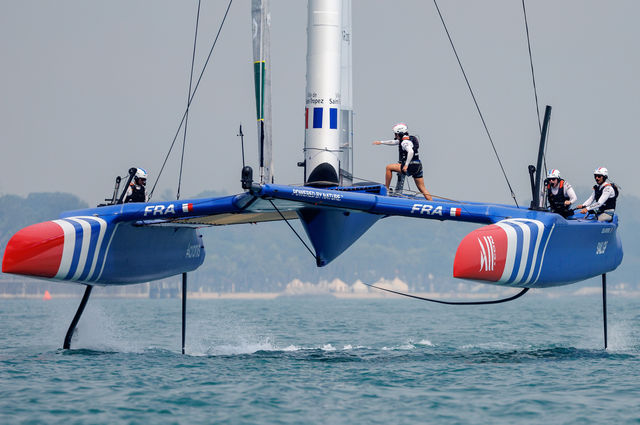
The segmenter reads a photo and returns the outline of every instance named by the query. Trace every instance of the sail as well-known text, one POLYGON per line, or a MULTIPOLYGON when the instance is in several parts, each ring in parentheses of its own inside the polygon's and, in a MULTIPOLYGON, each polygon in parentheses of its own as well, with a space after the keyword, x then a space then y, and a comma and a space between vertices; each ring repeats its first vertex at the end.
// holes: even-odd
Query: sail
POLYGON ((270 57, 270 13, 269 0, 252 0, 252 30, 256 109, 259 149, 260 183, 273 183, 272 143, 272 132, 271 119, 272 115, 271 104, 271 80, 270 57))
POLYGON ((352 184, 353 180, 353 107, 352 47, 351 43, 352 31, 351 6, 351 0, 343 0, 342 5, 342 35, 341 58, 341 88, 340 147, 340 184, 343 186, 348 186, 352 184))

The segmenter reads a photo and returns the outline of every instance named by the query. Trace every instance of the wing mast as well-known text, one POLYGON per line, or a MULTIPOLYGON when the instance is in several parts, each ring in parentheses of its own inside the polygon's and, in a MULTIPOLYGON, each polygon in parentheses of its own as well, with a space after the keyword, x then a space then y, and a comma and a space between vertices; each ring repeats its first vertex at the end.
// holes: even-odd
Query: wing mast
POLYGON ((272 140, 272 129, 271 120, 272 116, 271 103, 271 80, 270 57, 270 13, 269 0, 252 0, 252 28, 256 106, 259 149, 260 183, 273 183, 272 140))
POLYGON ((340 162, 339 158, 340 148, 339 116, 338 112, 341 108, 341 84, 342 8, 342 0, 309 0, 308 6, 306 100, 305 109, 305 144, 304 151, 305 185, 323 187, 339 185, 340 162))

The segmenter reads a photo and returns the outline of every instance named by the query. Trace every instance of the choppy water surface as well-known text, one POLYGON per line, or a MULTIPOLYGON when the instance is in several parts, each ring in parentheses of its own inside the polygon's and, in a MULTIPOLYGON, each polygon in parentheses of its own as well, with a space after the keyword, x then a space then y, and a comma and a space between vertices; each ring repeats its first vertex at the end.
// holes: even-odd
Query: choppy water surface
POLYGON ((530 423, 565 424, 640 423, 640 299, 609 296, 609 350, 602 349, 602 320, 599 296, 565 297, 554 300, 534 295, 503 305, 463 307, 434 305, 408 299, 344 300, 317 297, 268 300, 189 300, 187 356, 180 355, 180 300, 146 300, 91 299, 69 352, 61 349, 64 334, 80 300, 1 300, 0 305, 0 423, 90 423, 281 424, 320 423, 325 424, 388 423, 499 424, 530 423))

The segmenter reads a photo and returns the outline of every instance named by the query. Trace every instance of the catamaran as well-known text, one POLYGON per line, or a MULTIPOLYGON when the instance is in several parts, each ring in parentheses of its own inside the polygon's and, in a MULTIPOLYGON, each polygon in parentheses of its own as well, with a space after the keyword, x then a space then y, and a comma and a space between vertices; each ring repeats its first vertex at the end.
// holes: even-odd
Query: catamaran
MULTIPOLYGON (((464 237, 454 255, 453 277, 523 289, 518 297, 531 288, 547 288, 572 283, 602 275, 605 340, 606 348, 606 273, 618 268, 623 256, 616 215, 611 222, 599 222, 579 214, 570 219, 548 212, 540 199, 542 155, 550 113, 548 107, 541 133, 541 146, 532 186, 533 200, 529 208, 499 204, 449 200, 435 197, 431 202, 411 196, 390 196, 385 186, 375 183, 353 184, 353 115, 351 47, 351 0, 308 0, 308 38, 304 157, 304 186, 274 184, 271 150, 271 122, 268 0, 252 0, 256 104, 260 159, 259 181, 254 181, 251 166, 242 168, 242 192, 235 195, 161 202, 123 203, 116 191, 108 206, 63 212, 59 219, 31 225, 17 232, 7 244, 2 265, 2 272, 86 285, 85 293, 66 335, 63 347, 68 350, 76 326, 94 286, 130 285, 182 274, 183 319, 182 352, 184 347, 187 274, 197 269, 204 261, 205 249, 199 229, 203 227, 284 220, 300 220, 311 244, 310 249, 318 267, 323 267, 340 255, 380 219, 392 216, 431 220, 477 223, 481 226, 464 237), (150 245, 154 248, 152 254, 140 256, 150 245)), ((130 171, 128 186, 136 172, 135 168, 130 171)))

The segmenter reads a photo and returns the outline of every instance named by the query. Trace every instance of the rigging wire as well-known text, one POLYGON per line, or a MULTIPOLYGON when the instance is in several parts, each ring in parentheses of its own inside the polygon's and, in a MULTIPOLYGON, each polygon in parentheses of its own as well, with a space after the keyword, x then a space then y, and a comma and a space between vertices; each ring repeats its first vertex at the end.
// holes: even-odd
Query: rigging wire
MULTIPOLYGON (((529 58, 532 80, 534 92, 535 103, 540 135, 542 135, 542 125, 538 97, 537 88, 533 63, 529 29, 527 16, 525 4, 525 0, 522 0, 522 6, 525 25, 525 29, 526 33, 529 58)), ((543 154, 543 158, 545 171, 545 175, 547 173, 546 154, 547 146, 545 146, 545 150, 543 154)))
MULTIPOLYGON (((502 303, 514 300, 528 292, 529 288, 523 288, 523 290, 513 296, 506 298, 497 300, 483 301, 461 302, 448 301, 432 299, 395 291, 390 289, 384 288, 369 284, 363 282, 366 286, 388 292, 407 297, 421 300, 431 302, 449 305, 481 305, 502 303)), ((281 217, 317 262, 318 258, 313 252, 303 239, 284 216, 270 198, 268 200, 281 217)))
MULTIPOLYGON (((476 305, 497 304, 515 300, 528 292, 529 288, 523 288, 523 290, 513 296, 506 298, 497 300, 483 301, 461 302, 448 301, 432 299, 395 291, 390 289, 384 288, 369 284, 363 282, 366 286, 388 292, 407 297, 421 300, 431 302, 449 305, 476 305)), ((304 246, 314 258, 317 262, 318 258, 306 243, 281 212, 271 199, 267 199, 293 232, 304 246)))
POLYGON ((506 298, 497 300, 485 301, 460 302, 446 301, 427 298, 400 292, 385 288, 369 284, 362 282, 366 286, 388 292, 403 296, 425 301, 449 305, 476 305, 495 304, 502 303, 514 300, 520 297, 528 292, 529 288, 523 288, 523 290, 513 296, 506 298))
POLYGON ((187 105, 185 122, 182 149, 180 164, 179 178, 176 199, 180 199, 180 194, 181 182, 184 158, 184 153, 185 149, 187 132, 188 122, 189 106, 191 95, 193 76, 195 57, 197 44, 198 32, 199 20, 201 4, 201 0, 198 0, 198 5, 194 39, 192 57, 190 75, 188 96, 187 99, 187 105))
POLYGON ((433 0, 438 14, 442 23, 447 36, 467 85, 485 130, 497 159, 505 179, 510 191, 510 193, 517 207, 519 207, 516 197, 508 178, 500 158, 494 144, 492 137, 490 133, 471 86, 452 39, 436 0, 433 0))
POLYGON ((273 202, 270 198, 268 200, 281 217, 302 243, 305 247, 311 254, 317 262, 317 256, 315 255, 311 249, 305 242, 302 238, 292 226, 282 213, 273 202))
POLYGON ((537 90, 531 49, 530 36, 525 4, 525 0, 522 0, 522 4, 525 26, 527 41, 528 50, 530 65, 532 79, 534 92, 535 102, 540 135, 542 132, 542 125, 539 106, 537 90))
MULTIPOLYGON (((432 299, 400 292, 366 283, 363 282, 366 286, 388 292, 407 297, 421 300, 431 302, 449 305, 481 305, 502 303, 514 300, 528 292, 529 288, 523 288, 523 290, 513 296, 506 298, 497 300, 483 301, 461 302, 448 301, 432 299)), ((270 198, 268 200, 281 217, 317 262, 318 258, 298 233, 284 216, 270 198)))
POLYGON ((217 43, 220 34, 225 22, 233 0, 229 0, 225 13, 213 43, 201 72, 191 95, 188 103, 177 130, 174 136, 168 152, 165 158, 162 166, 149 195, 149 200, 150 200, 165 166, 169 156, 176 141, 186 117, 189 108, 194 98, 204 73, 212 55, 214 49, 217 43))

